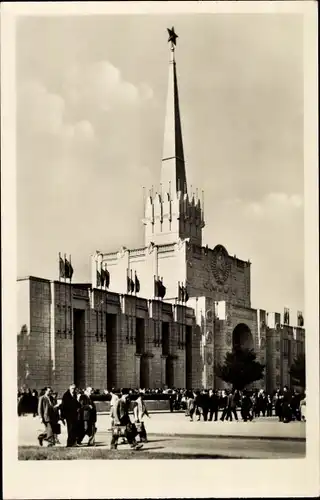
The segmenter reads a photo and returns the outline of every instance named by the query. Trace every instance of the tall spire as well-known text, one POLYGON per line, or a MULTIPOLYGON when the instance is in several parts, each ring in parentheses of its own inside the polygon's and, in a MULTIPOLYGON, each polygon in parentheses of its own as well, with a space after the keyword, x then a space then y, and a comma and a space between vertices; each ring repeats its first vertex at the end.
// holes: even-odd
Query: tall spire
POLYGON ((176 68, 175 55, 175 49, 177 36, 173 29, 168 29, 170 46, 170 52, 169 75, 167 95, 167 101, 164 136, 163 152, 161 174, 161 182, 166 192, 169 188, 171 184, 172 191, 181 191, 183 194, 187 192, 187 187, 185 166, 180 114, 178 89, 176 68))

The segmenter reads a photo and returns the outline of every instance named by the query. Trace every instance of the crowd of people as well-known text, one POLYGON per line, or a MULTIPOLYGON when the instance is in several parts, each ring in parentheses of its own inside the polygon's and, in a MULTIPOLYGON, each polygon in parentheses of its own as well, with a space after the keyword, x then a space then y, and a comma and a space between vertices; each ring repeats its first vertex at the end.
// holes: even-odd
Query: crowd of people
POLYGON ((266 417, 277 416, 280 422, 288 423, 293 420, 305 420, 306 397, 295 391, 289 391, 286 386, 281 390, 277 390, 274 395, 267 394, 264 390, 256 391, 220 390, 185 391, 181 396, 181 392, 176 392, 173 399, 172 410, 181 408, 185 409, 185 414, 192 422, 195 416, 199 420, 210 421, 239 419, 239 415, 245 423, 261 416, 266 417), (219 411, 222 413, 219 419, 219 411))
MULTIPOLYGON (((285 386, 282 390, 278 389, 273 395, 268 394, 263 390, 248 391, 230 390, 202 390, 190 391, 182 389, 127 389, 104 391, 110 401, 111 449, 117 449, 120 438, 134 449, 140 449, 147 440, 147 435, 144 423, 144 416, 150 417, 145 402, 145 397, 151 398, 155 395, 167 394, 166 398, 169 399, 170 411, 184 410, 186 416, 191 421, 213 421, 236 420, 251 421, 255 418, 262 416, 266 417, 277 416, 280 422, 288 423, 293 420, 306 420, 306 396, 295 391, 291 391, 285 386), (133 419, 129 414, 133 408, 133 419)), ((87 435, 87 446, 95 446, 97 415, 95 396, 100 391, 94 391, 92 387, 88 387, 84 390, 77 389, 75 384, 71 384, 60 400, 50 387, 46 387, 38 395, 37 391, 28 389, 18 393, 18 415, 32 413, 34 417, 38 416, 46 429, 37 436, 41 447, 45 440, 50 447, 60 444, 61 423, 67 426, 67 447, 73 447, 80 446, 87 435)))

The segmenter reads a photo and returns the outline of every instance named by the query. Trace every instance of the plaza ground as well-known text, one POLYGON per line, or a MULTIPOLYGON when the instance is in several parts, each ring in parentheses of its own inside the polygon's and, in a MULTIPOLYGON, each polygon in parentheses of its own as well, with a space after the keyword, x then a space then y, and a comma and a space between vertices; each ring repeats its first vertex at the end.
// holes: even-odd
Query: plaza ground
POLYGON ((83 446, 71 451, 65 448, 66 438, 66 427, 62 426, 62 432, 60 439, 62 446, 56 449, 37 448, 37 436, 43 428, 38 418, 28 415, 19 418, 19 457, 25 459, 41 452, 43 458, 48 458, 42 454, 50 453, 50 459, 58 458, 68 452, 68 459, 79 458, 136 458, 139 452, 143 458, 303 458, 305 454, 305 433, 306 424, 301 422, 282 423, 275 417, 261 417, 251 422, 236 421, 228 422, 209 422, 197 421, 191 422, 181 413, 172 413, 158 412, 151 414, 151 419, 145 419, 149 442, 145 444, 141 451, 131 452, 128 445, 120 445, 115 455, 108 450, 111 437, 110 430, 110 416, 106 414, 98 414, 96 444, 94 449, 86 447, 86 437, 83 446))

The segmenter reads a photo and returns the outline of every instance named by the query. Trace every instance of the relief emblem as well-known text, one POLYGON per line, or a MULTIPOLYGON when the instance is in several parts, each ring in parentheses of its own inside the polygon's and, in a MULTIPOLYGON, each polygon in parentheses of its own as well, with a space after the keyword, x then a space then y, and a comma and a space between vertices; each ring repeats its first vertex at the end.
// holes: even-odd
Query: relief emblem
POLYGON ((211 264, 213 273, 216 281, 218 284, 223 285, 229 276, 230 268, 229 256, 227 250, 221 245, 217 245, 213 251, 213 259, 211 264))

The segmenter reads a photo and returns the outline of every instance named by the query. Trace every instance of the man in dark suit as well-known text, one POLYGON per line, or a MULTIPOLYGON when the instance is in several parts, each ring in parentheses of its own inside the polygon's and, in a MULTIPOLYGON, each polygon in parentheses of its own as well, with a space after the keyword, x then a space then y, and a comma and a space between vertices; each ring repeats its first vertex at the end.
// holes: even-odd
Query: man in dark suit
POLYGON ((77 399, 76 388, 75 384, 71 384, 68 390, 64 394, 62 398, 61 409, 61 416, 63 420, 66 420, 67 424, 67 430, 68 434, 67 443, 67 447, 77 446, 77 439, 79 420, 79 414, 80 404, 77 399))
POLYGON ((230 417, 232 421, 232 416, 230 407, 231 405, 231 395, 228 390, 224 390, 222 391, 221 400, 221 406, 223 410, 220 419, 222 422, 226 418, 227 421, 230 417))
POLYGON ((80 444, 86 434, 89 437, 88 446, 93 446, 95 437, 97 416, 96 405, 92 399, 93 389, 88 386, 84 393, 80 395, 79 401, 80 405, 80 422, 77 442, 80 444))
POLYGON ((209 396, 208 391, 204 389, 201 394, 200 397, 200 405, 202 409, 202 414, 204 422, 205 420, 206 422, 208 418, 209 406, 209 396))
POLYGON ((39 434, 38 439, 40 446, 42 446, 44 440, 48 441, 48 446, 50 447, 54 446, 55 443, 53 427, 56 422, 56 413, 51 395, 52 395, 52 391, 51 387, 46 387, 44 395, 40 397, 38 405, 38 414, 42 422, 45 426, 45 432, 39 434))
POLYGON ((214 414, 214 421, 217 421, 218 419, 219 402, 219 398, 216 391, 215 391, 211 389, 209 391, 209 412, 208 421, 212 421, 214 414))

